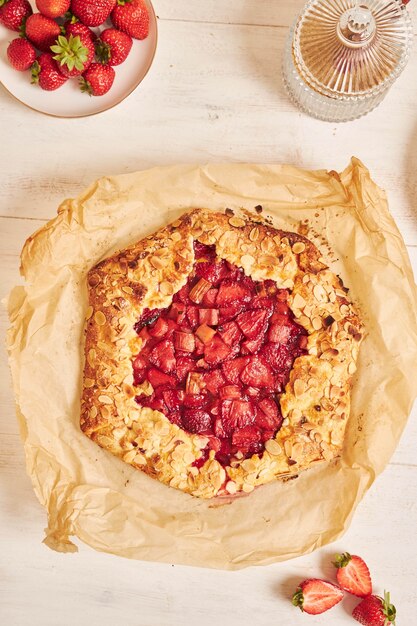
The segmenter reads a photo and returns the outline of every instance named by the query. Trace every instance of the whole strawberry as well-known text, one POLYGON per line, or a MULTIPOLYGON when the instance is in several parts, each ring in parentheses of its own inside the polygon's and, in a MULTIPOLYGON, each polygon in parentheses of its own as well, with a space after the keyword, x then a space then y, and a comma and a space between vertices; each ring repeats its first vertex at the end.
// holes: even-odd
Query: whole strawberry
POLYGON ((25 35, 33 44, 38 49, 45 52, 49 52, 51 47, 61 32, 60 27, 54 20, 39 13, 29 16, 25 23, 24 30, 25 35))
POLYGON ((93 96, 101 96, 109 91, 114 81, 115 75, 115 71, 111 66, 93 62, 84 74, 80 82, 81 86, 81 91, 93 96))
POLYGON ((315 615, 320 614, 328 610, 340 602, 344 595, 342 590, 337 586, 329 582, 318 579, 308 579, 300 583, 300 584, 293 596, 292 601, 293 605, 298 607, 306 613, 315 615))
POLYGON ((6 28, 19 32, 24 21, 34 12, 28 0, 0 0, 0 21, 6 28))
POLYGON ((389 592, 384 592, 384 598, 374 595, 370 595, 362 600, 354 609, 352 615, 357 621, 365 626, 387 626, 392 623, 395 626, 396 611, 395 606, 390 603, 390 596, 389 592))
POLYGON ((70 0, 36 0, 36 5, 38 9, 44 16, 52 18, 56 18, 61 16, 65 14, 69 9, 70 5, 70 0))
POLYGON ((60 72, 68 78, 81 75, 90 65, 94 57, 95 52, 94 45, 89 35, 87 36, 79 35, 75 36, 71 35, 67 38, 60 34, 55 45, 51 46, 51 51, 55 53, 53 58, 57 61, 60 72))
POLYGON ((55 61, 50 53, 42 53, 37 59, 32 67, 32 84, 38 84, 43 89, 49 91, 55 90, 63 85, 68 79, 60 73, 55 61))
POLYGON ((71 11, 77 18, 87 26, 95 27, 105 23, 116 3, 116 0, 71 0, 71 11))
POLYGON ((36 51, 30 42, 25 39, 17 38, 10 43, 7 49, 7 53, 8 59, 13 68, 19 71, 24 71, 30 68, 36 59, 36 51))
POLYGON ((75 36, 79 35, 81 38, 88 37, 94 42, 97 38, 96 34, 90 28, 79 21, 75 18, 76 21, 73 19, 64 23, 63 26, 64 33, 67 38, 71 35, 75 36))
POLYGON ((347 552, 335 556, 334 566, 337 568, 337 581, 341 588, 352 594, 362 597, 366 597, 372 593, 372 583, 370 573, 366 564, 362 558, 356 555, 351 555, 347 552))
POLYGON ((101 63, 105 64, 107 63, 112 66, 116 66, 124 62, 128 55, 132 47, 132 38, 125 33, 113 28, 110 28, 103 31, 95 45, 96 50, 96 54, 101 63))
POLYGON ((117 4, 111 13, 111 19, 114 25, 117 29, 122 31, 134 38, 142 40, 148 36, 149 32, 149 15, 147 7, 144 0, 117 0, 117 4))

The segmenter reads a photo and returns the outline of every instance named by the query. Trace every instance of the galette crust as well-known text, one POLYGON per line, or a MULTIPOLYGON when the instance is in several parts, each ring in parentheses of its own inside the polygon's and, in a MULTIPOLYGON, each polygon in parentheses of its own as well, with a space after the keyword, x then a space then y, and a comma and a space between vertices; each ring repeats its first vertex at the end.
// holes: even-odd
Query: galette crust
MULTIPOLYGON (((316 247, 307 239, 297 234, 277 230, 258 216, 243 212, 239 215, 227 209, 224 214, 196 208, 161 230, 97 264, 88 272, 89 305, 86 318, 84 384, 81 407, 81 428, 88 437, 126 462, 164 483, 197 497, 208 498, 240 492, 250 493, 256 487, 276 479, 287 479, 316 464, 331 461, 340 455, 350 408, 350 392, 362 335, 361 321, 340 279, 328 269, 316 247), (215 244, 217 255, 240 267, 255 280, 273 279, 280 289, 290 289, 289 304, 296 322, 308 331, 308 353, 296 359, 280 403, 284 421, 275 438, 266 442, 264 452, 243 460, 235 459, 225 468, 215 460, 213 451, 200 469, 194 465, 209 441, 205 436, 188 433, 170 422, 161 412, 137 405, 134 398, 140 392, 133 384, 132 360, 141 350, 141 340, 133 328, 144 308, 165 308, 171 304, 173 296, 186 282, 194 264, 193 239, 207 245, 215 244)), ((143 392, 151 393, 150 383, 144 383, 143 392)))

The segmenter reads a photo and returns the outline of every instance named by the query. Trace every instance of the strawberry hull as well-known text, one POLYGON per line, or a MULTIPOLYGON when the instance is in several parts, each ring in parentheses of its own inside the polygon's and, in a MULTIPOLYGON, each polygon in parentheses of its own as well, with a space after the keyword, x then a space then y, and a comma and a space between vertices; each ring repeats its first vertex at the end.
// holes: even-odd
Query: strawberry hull
POLYGON ((143 341, 142 349, 133 361, 134 379, 135 385, 148 381, 154 390, 150 396, 137 396, 138 404, 160 411, 170 420, 188 432, 202 434, 208 437, 208 449, 213 450, 218 461, 227 466, 237 453, 240 458, 262 453, 266 441, 274 437, 283 421, 279 405, 279 397, 288 379, 295 358, 305 353, 306 332, 295 323, 287 302, 288 290, 279 290, 273 281, 255 282, 240 269, 226 261, 216 258, 215 248, 195 242, 194 249, 196 262, 186 284, 173 296, 171 305, 164 309, 145 309, 134 328, 143 341))

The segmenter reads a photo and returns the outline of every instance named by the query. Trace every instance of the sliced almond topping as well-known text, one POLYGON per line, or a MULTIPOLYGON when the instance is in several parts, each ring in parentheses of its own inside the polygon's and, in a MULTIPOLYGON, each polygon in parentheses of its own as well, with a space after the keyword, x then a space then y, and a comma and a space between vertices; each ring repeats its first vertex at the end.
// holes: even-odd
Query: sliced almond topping
POLYGON ((173 291, 174 291, 172 283, 171 283, 167 281, 164 281, 160 283, 160 292, 165 295, 172 295, 173 291))
POLYGON ((257 469, 256 465, 252 459, 246 459, 242 462, 241 466, 244 471, 248 472, 252 472, 256 470, 257 469))
POLYGON ((134 449, 126 453, 123 457, 123 461, 130 464, 135 458, 137 454, 136 450, 134 449))
POLYGON ((348 366, 348 373, 349 375, 353 375, 355 373, 356 369, 356 364, 354 362, 350 362, 348 366))
POLYGON ((235 494, 237 491, 237 486, 235 482, 231 480, 230 480, 226 483, 225 488, 225 490, 230 494, 235 494))
POLYGON ((114 404, 113 403, 113 401, 109 396, 105 395, 101 395, 97 397, 99 398, 98 399, 101 404, 110 405, 114 404))
POLYGON ((248 254, 244 254, 241 258, 241 263, 243 266, 246 265, 253 265, 253 264, 255 261, 254 257, 248 254))
POLYGON ((306 303, 305 299, 299 294, 298 293, 294 296, 292 304, 294 308, 299 309, 301 309, 305 307, 306 303))
POLYGON ((249 239, 253 242, 257 242, 259 240, 260 236, 260 229, 256 227, 255 227, 250 231, 249 235, 249 239))
POLYGON ((95 382, 94 380, 89 378, 85 378, 84 381, 84 387, 86 388, 90 388, 94 386, 95 382))
POLYGON ((85 319, 88 320, 91 318, 93 312, 93 308, 92 306, 88 306, 86 313, 85 319))
POLYGON ((318 284, 314 286, 313 292, 315 299, 321 302, 327 299, 326 297, 326 293, 324 289, 321 285, 318 284))
POLYGON ((304 380, 300 379, 296 379, 294 382, 294 394, 297 398, 298 397, 302 396, 305 392, 307 388, 307 386, 304 380))
POLYGON ((305 251, 305 244, 302 242, 297 242, 293 245, 292 249, 295 254, 299 254, 305 251))
POLYGON ((156 269, 162 269, 167 266, 168 262, 168 259, 153 255, 149 260, 152 266, 156 269))
POLYGON ((276 247, 274 242, 271 238, 267 236, 262 240, 261 245, 261 250, 264 252, 271 252, 275 251, 276 247))
POLYGON ((268 440, 267 440, 265 444, 265 448, 271 455, 276 456, 280 455, 282 453, 282 449, 280 445, 276 440, 272 439, 268 440))
POLYGON ((126 293, 131 294, 133 293, 133 289, 131 287, 127 286, 122 286, 122 291, 124 291, 126 293))
POLYGON ((245 221, 241 218, 234 216, 233 215, 228 221, 231 226, 236 227, 241 227, 245 226, 245 221))
POLYGON ((260 265, 264 265, 277 266, 279 263, 278 258, 272 255, 264 254, 260 255, 258 260, 259 264, 260 265))
POLYGON ((311 322, 314 329, 316 330, 320 330, 322 327, 322 322, 321 318, 317 317, 314 317, 311 322))
POLYGON ((292 445, 290 441, 288 440, 287 439, 284 443, 284 448, 286 456, 290 458, 291 457, 292 449, 292 445))
POLYGON ((348 305, 344 304, 342 304, 339 309, 342 316, 344 317, 348 315, 350 311, 350 309, 348 305))
POLYGON ((94 319, 97 324, 97 325, 102 326, 106 324, 106 318, 103 312, 101 311, 96 311, 94 315, 94 319))

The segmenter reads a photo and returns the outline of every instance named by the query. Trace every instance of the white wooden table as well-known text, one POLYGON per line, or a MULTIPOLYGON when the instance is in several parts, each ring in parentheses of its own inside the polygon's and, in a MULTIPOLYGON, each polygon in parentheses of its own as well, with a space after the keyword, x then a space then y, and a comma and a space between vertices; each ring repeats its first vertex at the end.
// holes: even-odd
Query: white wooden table
MULTIPOLYGON (((384 102, 374 113, 356 122, 342 125, 318 122, 299 113, 288 100, 280 83, 280 61, 288 26, 302 5, 302 0, 154 0, 159 20, 159 45, 154 65, 142 86, 121 105, 97 117, 74 120, 55 119, 38 114, 18 104, 0 87, 0 150, 1 296, 18 280, 19 253, 25 238, 52 216, 63 198, 75 195, 98 176, 142 169, 157 164, 216 161, 287 162, 310 168, 343 169, 351 155, 357 155, 368 166, 377 182, 387 190, 391 207, 417 269, 417 47, 409 65, 384 102)), ((318 618, 302 615, 288 600, 297 583, 305 577, 331 575, 330 557, 335 551, 348 550, 365 556, 372 570, 377 592, 389 589, 399 612, 398 626, 411 626, 416 623, 415 558, 417 554, 417 442, 416 409, 411 417, 401 442, 390 464, 359 506, 350 529, 342 540, 313 554, 282 564, 232 573, 125 560, 96 552, 81 544, 79 554, 65 555, 54 553, 41 544, 46 515, 36 499, 26 474, 4 350, 1 359, 0 470, 0 623, 4 626, 190 626, 254 624, 258 626, 316 624, 341 625, 355 623, 349 616, 353 600, 318 618)), ((8 325, 3 307, 0 312, 2 329, 8 325)))

